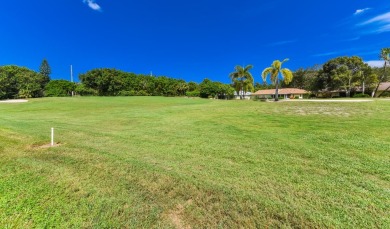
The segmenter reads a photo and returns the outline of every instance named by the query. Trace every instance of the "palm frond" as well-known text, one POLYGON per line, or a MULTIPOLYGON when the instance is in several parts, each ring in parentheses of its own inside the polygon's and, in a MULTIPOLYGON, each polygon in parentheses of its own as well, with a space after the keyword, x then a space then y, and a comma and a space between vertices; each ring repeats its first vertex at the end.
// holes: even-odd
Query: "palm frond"
POLYGON ((235 78, 239 78, 236 76, 238 76, 237 72, 233 72, 229 74, 229 76, 231 79, 232 80, 237 79, 235 78))
POLYGON ((290 60, 288 59, 290 58, 285 58, 281 63, 282 64, 290 60))
POLYGON ((254 81, 252 74, 248 71, 254 67, 252 65, 248 65, 244 67, 240 66, 241 65, 236 65, 235 67, 235 71, 229 74, 229 76, 233 82, 234 79, 246 80, 244 79, 251 79, 249 80, 254 81))
POLYGON ((253 82, 252 80, 247 79, 243 81, 243 83, 244 91, 249 92, 247 91, 253 92, 254 89, 253 82))
POLYGON ((253 82, 254 80, 254 79, 251 73, 250 72, 246 72, 244 76, 244 78, 253 82))
POLYGON ((242 66, 238 65, 236 65, 235 68, 236 72, 242 72, 244 68, 242 66))
POLYGON ((266 80, 268 75, 270 75, 270 79, 272 83, 276 85, 278 84, 279 74, 281 74, 283 78, 285 83, 288 84, 292 81, 293 75, 293 73, 288 69, 287 68, 283 69, 281 68, 283 63, 289 60, 288 58, 287 58, 282 61, 282 62, 278 60, 273 61, 272 66, 265 69, 264 69, 261 75, 262 75, 263 80, 266 80))
POLYGON ((264 81, 266 80, 267 76, 271 74, 273 70, 273 68, 271 67, 267 67, 269 68, 264 69, 261 75, 264 81))
POLYGON ((293 75, 292 71, 286 68, 285 68, 281 70, 281 73, 285 83, 288 84, 292 81, 293 77, 293 75))
POLYGON ((390 59, 390 48, 383 48, 381 49, 380 58, 385 61, 389 61, 390 59))
POLYGON ((253 67, 253 65, 248 64, 250 65, 245 66, 244 71, 249 72, 249 69, 250 71, 253 67))
POLYGON ((280 71, 282 63, 278 60, 274 60, 276 61, 273 61, 272 65, 271 65, 273 68, 278 70, 279 71, 280 71))

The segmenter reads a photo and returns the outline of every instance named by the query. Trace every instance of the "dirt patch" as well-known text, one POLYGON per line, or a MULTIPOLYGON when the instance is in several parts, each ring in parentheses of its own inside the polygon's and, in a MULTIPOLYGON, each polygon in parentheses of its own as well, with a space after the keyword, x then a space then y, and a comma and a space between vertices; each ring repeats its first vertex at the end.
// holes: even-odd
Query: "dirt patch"
POLYGON ((22 99, 16 99, 12 100, 4 100, 0 101, 0 103, 21 103, 28 102, 28 100, 22 99))
POLYGON ((49 144, 37 145, 32 145, 31 148, 34 149, 43 149, 47 148, 58 147, 62 145, 61 143, 54 143, 52 146, 49 142, 49 144))
POLYGON ((192 200, 188 200, 184 205, 180 204, 179 204, 172 210, 167 215, 170 220, 177 229, 191 229, 191 227, 190 226, 185 224, 183 220, 183 214, 186 206, 190 205, 192 204, 192 200))

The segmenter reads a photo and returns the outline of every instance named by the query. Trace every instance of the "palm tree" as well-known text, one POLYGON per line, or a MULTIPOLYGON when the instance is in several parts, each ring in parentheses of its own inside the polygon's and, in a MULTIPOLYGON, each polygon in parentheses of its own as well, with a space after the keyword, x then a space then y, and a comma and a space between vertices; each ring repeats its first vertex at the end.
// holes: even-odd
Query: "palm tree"
POLYGON ((261 73, 264 82, 269 74, 271 78, 271 80, 276 87, 275 94, 275 101, 278 101, 278 91, 279 77, 281 76, 284 82, 284 83, 288 84, 292 81, 293 75, 293 74, 289 69, 285 68, 282 69, 282 64, 290 59, 285 59, 281 62, 278 60, 273 61, 273 62, 271 66, 263 70, 262 75, 261 73))
MULTIPOLYGON (((386 76, 386 68, 389 63, 390 65, 390 48, 382 48, 381 51, 380 55, 380 59, 384 60, 384 74, 380 78, 376 88, 372 96, 373 98, 377 93, 377 91, 380 85, 385 78, 386 76)), ((379 97, 379 95, 375 96, 378 97, 379 97)))
POLYGON ((252 65, 248 65, 244 67, 237 65, 234 72, 230 73, 230 77, 233 82, 233 85, 239 95, 240 91, 242 93, 240 97, 242 100, 245 92, 246 94, 247 90, 252 90, 253 86, 253 82, 254 80, 252 75, 249 71, 254 67, 252 65))

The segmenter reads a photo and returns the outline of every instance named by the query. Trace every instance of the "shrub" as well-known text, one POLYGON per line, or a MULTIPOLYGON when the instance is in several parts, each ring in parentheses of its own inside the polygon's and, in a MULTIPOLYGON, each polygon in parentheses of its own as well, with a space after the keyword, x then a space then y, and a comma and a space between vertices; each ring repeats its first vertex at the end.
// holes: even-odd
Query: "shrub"
POLYGON ((186 94, 187 97, 199 97, 200 96, 200 92, 198 91, 187 91, 186 94))
POLYGON ((386 91, 387 92, 383 92, 380 96, 381 97, 390 97, 390 92, 386 91))
POLYGON ((64 80, 51 80, 45 87, 45 96, 50 97, 61 97, 70 96, 72 91, 75 89, 75 84, 71 82, 64 80))
POLYGON ((361 94, 356 94, 352 97, 355 98, 368 98, 372 96, 365 94, 363 94, 359 93, 361 94))
POLYGON ((91 96, 96 95, 98 94, 96 90, 89 88, 85 87, 85 85, 83 84, 78 84, 75 89, 75 92, 80 95, 83 96, 91 96))
POLYGON ((146 91, 142 90, 138 91, 136 95, 139 96, 149 96, 149 95, 146 91))
POLYGON ((135 96, 136 94, 134 90, 130 90, 132 91, 120 91, 118 95, 119 96, 135 96))

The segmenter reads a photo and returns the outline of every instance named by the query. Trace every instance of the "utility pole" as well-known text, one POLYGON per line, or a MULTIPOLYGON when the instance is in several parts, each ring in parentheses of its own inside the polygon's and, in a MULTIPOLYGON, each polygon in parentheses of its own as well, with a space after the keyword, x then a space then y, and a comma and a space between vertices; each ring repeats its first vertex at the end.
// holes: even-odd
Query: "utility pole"
MULTIPOLYGON (((73 84, 73 68, 71 64, 70 67, 70 71, 71 77, 71 81, 73 84)), ((74 92, 72 89, 71 95, 72 93, 72 98, 74 96, 74 92)))

